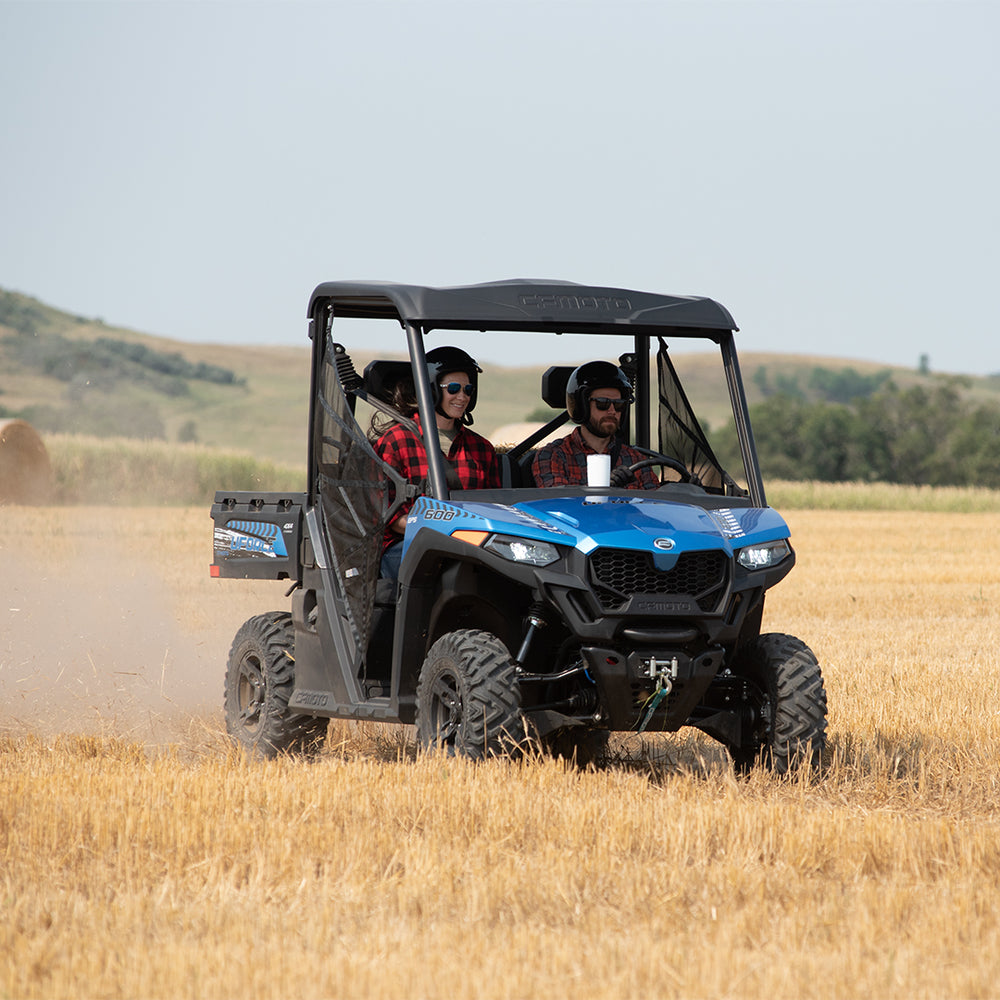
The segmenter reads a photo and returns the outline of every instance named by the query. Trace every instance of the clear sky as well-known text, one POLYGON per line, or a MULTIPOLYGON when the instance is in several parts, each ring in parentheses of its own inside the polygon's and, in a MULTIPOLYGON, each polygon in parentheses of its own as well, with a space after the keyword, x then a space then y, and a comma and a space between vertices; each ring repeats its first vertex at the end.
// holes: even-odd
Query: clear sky
MULTIPOLYGON (((1000 340, 989 319, 1000 269, 1000 3, 965 0, 826 2, 819 0, 600 0, 382 0, 314 2, 15 2, 0 0, 0 285, 78 314, 180 340, 304 345, 308 294, 322 280, 357 278, 444 285, 530 276, 717 298, 741 326, 740 350, 805 353, 913 366, 927 353, 933 371, 1000 373, 1000 340)), ((484 347, 479 360, 519 364, 537 360, 484 347)))

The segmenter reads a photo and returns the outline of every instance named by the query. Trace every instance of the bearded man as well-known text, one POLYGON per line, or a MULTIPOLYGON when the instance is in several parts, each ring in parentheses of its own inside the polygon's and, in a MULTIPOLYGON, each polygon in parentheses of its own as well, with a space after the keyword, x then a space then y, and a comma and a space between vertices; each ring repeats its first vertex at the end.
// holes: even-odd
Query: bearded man
POLYGON ((615 475, 614 470, 632 465, 649 457, 619 440, 618 433, 633 397, 630 383, 619 367, 606 361, 592 361, 575 368, 567 383, 566 408, 571 420, 578 425, 569 435, 538 450, 532 465, 532 472, 536 485, 542 487, 587 485, 587 455, 610 454, 613 484, 618 478, 629 480, 623 484, 632 489, 653 489, 661 484, 650 466, 639 469, 632 475, 615 475))

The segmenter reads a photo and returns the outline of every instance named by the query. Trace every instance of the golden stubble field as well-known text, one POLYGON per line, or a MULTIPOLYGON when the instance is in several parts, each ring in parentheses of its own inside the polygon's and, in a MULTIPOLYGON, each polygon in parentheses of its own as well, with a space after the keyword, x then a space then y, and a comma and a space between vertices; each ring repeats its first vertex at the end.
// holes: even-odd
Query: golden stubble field
POLYGON ((220 707, 225 654, 236 627, 249 615, 286 605, 283 584, 209 580, 211 522, 206 509, 7 508, 0 509, 0 615, 0 997, 932 997, 1000 996, 1000 710, 997 643, 1000 620, 1000 514, 793 512, 788 515, 800 563, 769 600, 764 628, 795 633, 814 646, 824 668, 830 704, 830 765, 824 777, 736 779, 717 745, 686 733, 624 738, 611 767, 585 773, 549 759, 479 764, 414 757, 407 731, 334 724, 328 749, 315 762, 248 763, 225 748, 220 707))

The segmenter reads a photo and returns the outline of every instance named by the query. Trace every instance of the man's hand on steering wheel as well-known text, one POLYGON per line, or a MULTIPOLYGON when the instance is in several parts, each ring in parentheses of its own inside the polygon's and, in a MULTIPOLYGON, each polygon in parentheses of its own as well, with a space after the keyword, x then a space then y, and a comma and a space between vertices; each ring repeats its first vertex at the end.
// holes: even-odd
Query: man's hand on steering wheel
POLYGON ((611 472, 609 483, 613 487, 623 487, 634 478, 634 473, 631 467, 622 465, 618 467, 611 472))
POLYGON ((650 453, 652 457, 636 462, 629 466, 620 466, 613 470, 610 477, 610 485, 617 487, 624 486, 633 479, 636 472, 640 469, 653 466, 662 466, 678 473, 681 482, 690 483, 700 486, 700 480, 679 461, 671 457, 658 453, 650 453))

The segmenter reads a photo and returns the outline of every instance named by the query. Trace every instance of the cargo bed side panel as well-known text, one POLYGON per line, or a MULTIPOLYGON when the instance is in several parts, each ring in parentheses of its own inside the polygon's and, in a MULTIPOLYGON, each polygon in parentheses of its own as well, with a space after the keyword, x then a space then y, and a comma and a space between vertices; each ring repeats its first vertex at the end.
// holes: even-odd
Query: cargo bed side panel
POLYGON ((231 492, 218 491, 211 510, 214 526, 213 561, 211 572, 214 577, 253 579, 300 579, 299 554, 302 527, 302 512, 307 499, 307 494, 231 492))

